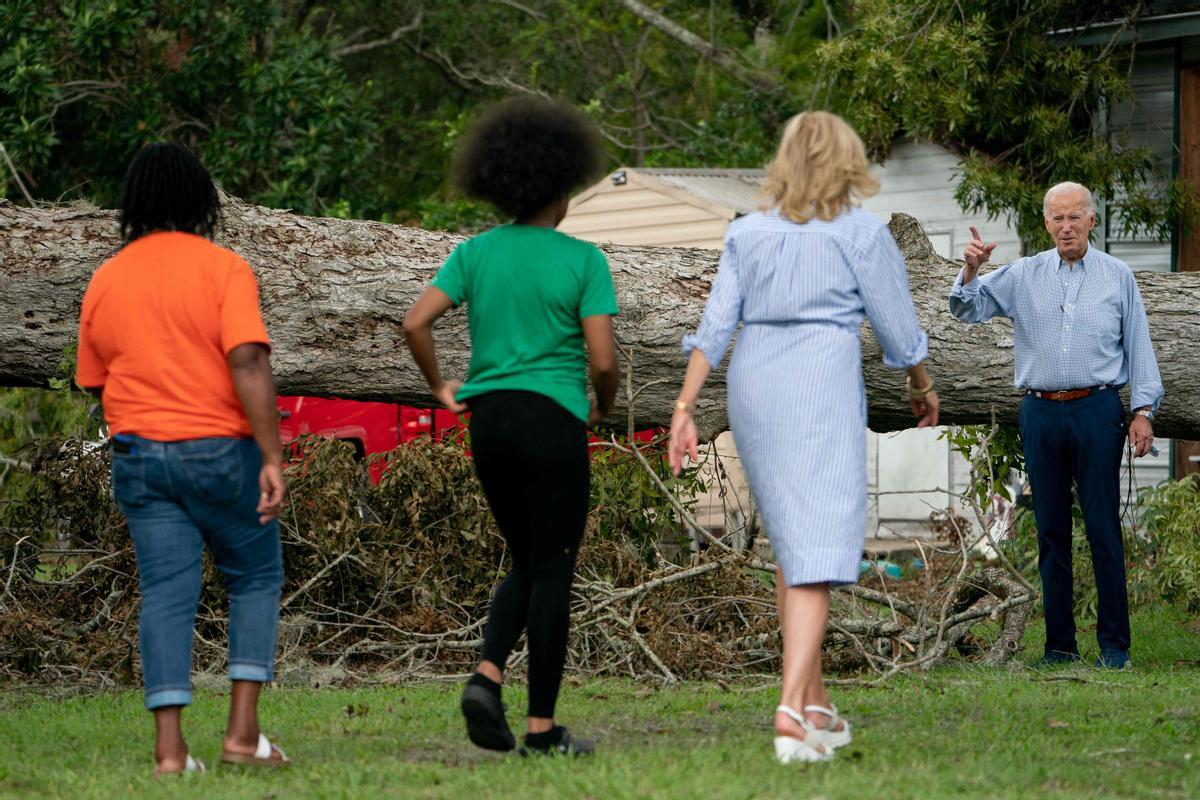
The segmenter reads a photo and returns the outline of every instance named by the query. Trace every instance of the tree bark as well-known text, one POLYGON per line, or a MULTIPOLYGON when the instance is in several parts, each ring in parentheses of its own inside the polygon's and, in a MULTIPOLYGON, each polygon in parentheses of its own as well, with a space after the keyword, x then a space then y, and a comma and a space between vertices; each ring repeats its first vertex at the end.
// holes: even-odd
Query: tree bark
MULTIPOLYGON (((261 282, 263 316, 274 341, 273 366, 281 393, 332 396, 425 405, 432 401, 404 343, 401 318, 462 236, 372 222, 304 217, 228 199, 218 240, 247 258, 261 282)), ((114 212, 82 206, 33 210, 0 200, 0 385, 46 386, 77 335, 79 305, 92 271, 120 247, 114 212)), ((634 418, 638 426, 667 425, 685 367, 679 340, 698 324, 719 257, 715 251, 606 245, 622 311, 615 324, 619 341, 633 353, 634 384, 649 384, 635 401, 634 418)), ((943 423, 987 423, 994 408, 998 420, 1014 423, 1020 395, 1013 387, 1012 328, 1007 319, 970 327, 949 316, 946 297, 960 265, 937 256, 914 218, 896 213, 889 223, 907 262, 917 312, 930 337, 930 369, 938 383, 943 423)), ((1200 349, 1200 274, 1137 273, 1167 394, 1154 426, 1158 435, 1200 439, 1200 349)), ((910 427, 914 420, 903 395, 903 374, 883 367, 879 347, 864 325, 863 360, 870 426, 881 431, 910 427)), ((447 376, 465 376, 469 351, 465 313, 453 311, 437 327, 438 352, 447 376)), ((697 422, 706 438, 726 428, 723 365, 712 375, 697 407, 697 422)), ((625 407, 611 417, 615 425, 626 418, 625 407)))

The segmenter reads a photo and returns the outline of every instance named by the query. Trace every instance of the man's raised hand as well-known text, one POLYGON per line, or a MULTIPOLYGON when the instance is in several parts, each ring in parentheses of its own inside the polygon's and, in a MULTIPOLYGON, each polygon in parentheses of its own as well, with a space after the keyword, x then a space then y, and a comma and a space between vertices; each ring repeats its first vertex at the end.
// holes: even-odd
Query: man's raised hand
POLYGON ((964 250, 963 257, 966 267, 966 273, 964 277, 964 282, 974 277, 981 265, 988 261, 998 243, 994 242, 985 244, 975 226, 968 226, 973 238, 964 250))

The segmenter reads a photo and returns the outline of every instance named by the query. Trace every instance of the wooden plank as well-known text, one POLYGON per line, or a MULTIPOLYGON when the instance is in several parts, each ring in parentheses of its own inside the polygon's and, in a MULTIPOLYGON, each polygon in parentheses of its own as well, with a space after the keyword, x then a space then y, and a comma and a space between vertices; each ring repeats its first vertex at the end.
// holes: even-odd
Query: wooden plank
MULTIPOLYGON (((1179 78, 1179 115, 1178 119, 1179 163, 1179 176, 1195 190, 1200 191, 1200 67, 1190 67, 1181 70, 1179 78)), ((1183 226, 1177 238, 1177 270, 1181 272, 1200 272, 1200 220, 1193 219, 1183 226)), ((1191 459, 1200 457, 1200 441, 1176 440, 1174 477, 1180 478, 1186 475, 1200 473, 1200 462, 1191 459)))

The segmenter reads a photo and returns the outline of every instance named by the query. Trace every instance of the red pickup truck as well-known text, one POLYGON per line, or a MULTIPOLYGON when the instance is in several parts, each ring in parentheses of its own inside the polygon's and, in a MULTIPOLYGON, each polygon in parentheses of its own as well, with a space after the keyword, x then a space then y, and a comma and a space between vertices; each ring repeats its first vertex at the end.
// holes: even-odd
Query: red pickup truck
MULTIPOLYGON (((421 408, 382 402, 367 402, 331 398, 279 396, 277 402, 281 417, 280 426, 281 438, 285 444, 303 435, 312 434, 337 438, 353 445, 360 458, 390 451, 421 436, 443 439, 447 436, 455 437, 467 424, 467 418, 439 408, 421 408)), ((635 432, 634 441, 644 443, 652 440, 661 430, 651 429, 635 432)), ((375 462, 368 471, 371 482, 377 484, 383 472, 382 462, 375 462)), ((599 441, 594 435, 589 437, 591 442, 599 441)))
MULTIPOLYGON (((440 439, 465 427, 465 420, 445 409, 419 408, 383 402, 365 402, 332 398, 281 396, 276 400, 281 415, 280 434, 285 443, 307 434, 329 436, 351 443, 361 458, 377 453, 388 452, 421 436, 429 436, 440 439)), ((377 484, 382 472, 382 464, 376 463, 370 470, 370 479, 377 484)))

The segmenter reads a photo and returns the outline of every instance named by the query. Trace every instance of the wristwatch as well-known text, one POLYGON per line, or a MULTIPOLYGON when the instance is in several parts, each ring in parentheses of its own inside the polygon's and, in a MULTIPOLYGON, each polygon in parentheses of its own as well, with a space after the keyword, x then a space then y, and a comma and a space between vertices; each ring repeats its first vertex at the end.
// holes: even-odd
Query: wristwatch
POLYGON ((1149 420, 1153 420, 1154 413, 1151 409, 1147 408, 1141 408, 1137 410, 1136 409, 1135 414, 1140 415, 1145 417, 1149 420))

